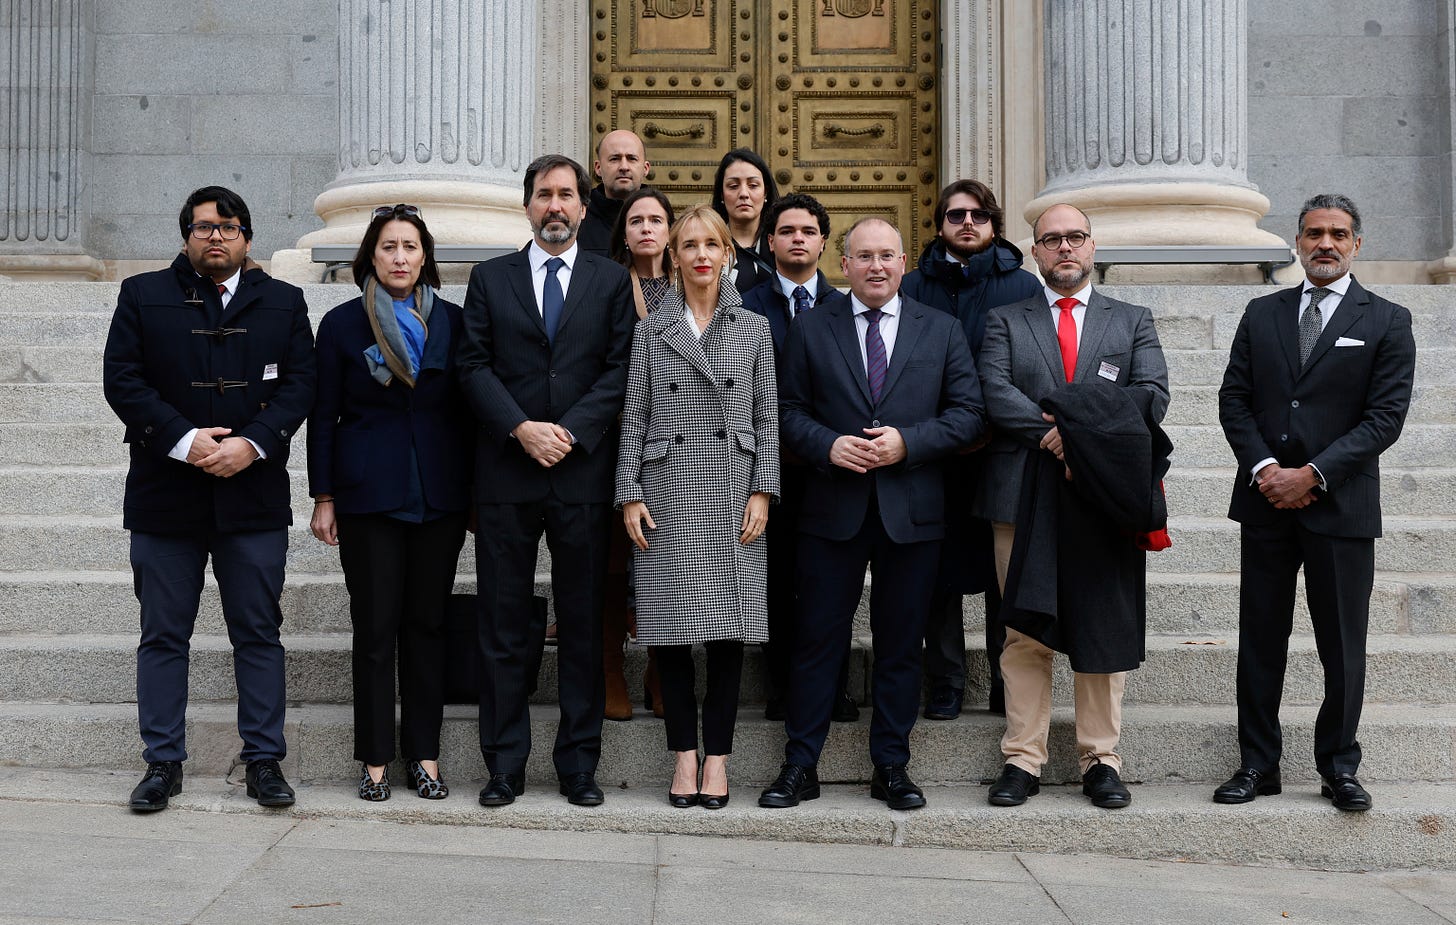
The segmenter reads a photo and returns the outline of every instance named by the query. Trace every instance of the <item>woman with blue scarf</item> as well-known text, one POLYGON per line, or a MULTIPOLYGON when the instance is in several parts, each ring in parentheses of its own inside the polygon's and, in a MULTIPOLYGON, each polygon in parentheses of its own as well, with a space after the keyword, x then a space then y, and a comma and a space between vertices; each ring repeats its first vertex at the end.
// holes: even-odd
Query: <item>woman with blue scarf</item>
POLYGON ((308 426, 308 474, 314 510, 310 525, 316 539, 339 548, 353 627, 355 759, 361 762, 359 797, 378 802, 391 796, 387 767, 395 757, 395 666, 397 653, 400 690, 400 747, 412 786, 422 798, 440 799, 449 794, 438 765, 444 695, 446 610, 463 542, 470 499, 473 427, 456 385, 455 355, 462 328, 461 308, 440 298, 433 239, 416 207, 404 204, 376 209, 351 267, 362 296, 334 308, 322 319, 317 333, 318 395, 308 426))

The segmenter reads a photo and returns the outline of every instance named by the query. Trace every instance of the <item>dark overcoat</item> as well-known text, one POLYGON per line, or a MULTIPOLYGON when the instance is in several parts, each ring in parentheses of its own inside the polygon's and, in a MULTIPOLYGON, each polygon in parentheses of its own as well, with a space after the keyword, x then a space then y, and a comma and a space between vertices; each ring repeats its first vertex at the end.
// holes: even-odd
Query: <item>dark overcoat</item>
POLYGON ((131 531, 181 533, 212 529, 227 532, 282 528, 292 523, 287 464, 290 442, 310 410, 315 394, 315 360, 307 307, 301 289, 274 279, 250 261, 245 266, 236 292, 225 310, 213 280, 197 275, 185 255, 179 255, 169 268, 130 277, 122 283, 105 348, 103 381, 106 399, 124 425, 131 456, 124 503, 124 526, 131 531), (266 456, 230 478, 219 478, 167 455, 177 442, 192 428, 225 427, 257 444, 266 456))

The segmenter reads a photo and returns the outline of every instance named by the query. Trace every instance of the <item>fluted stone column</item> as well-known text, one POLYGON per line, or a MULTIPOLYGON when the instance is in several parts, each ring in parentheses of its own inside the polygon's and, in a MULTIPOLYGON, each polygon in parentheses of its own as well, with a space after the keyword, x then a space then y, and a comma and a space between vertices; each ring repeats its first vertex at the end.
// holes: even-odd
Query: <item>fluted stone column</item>
POLYGON ((1446 168, 1449 172, 1450 181, 1446 187, 1446 232, 1452 246, 1447 255, 1430 262, 1427 267, 1433 282, 1443 284, 1456 283, 1456 218, 1453 214, 1453 205, 1456 201, 1456 0, 1442 0, 1439 4, 1442 51, 1445 58, 1445 84, 1443 88, 1446 98, 1446 104, 1451 116, 1449 146, 1446 161, 1446 168))
POLYGON ((1028 222, 1054 202, 1070 202, 1090 214, 1098 242, 1109 244, 1279 244, 1281 238, 1256 226, 1270 204, 1247 177, 1247 0, 1203 0, 1197 3, 1167 3, 1160 0, 1046 0, 1044 29, 1045 139, 1046 186, 1026 208, 1028 222))
POLYGON ((12 278, 95 279, 103 272, 101 263, 85 253, 85 233, 89 214, 86 191, 86 143, 90 95, 92 40, 88 0, 0 0, 0 144, 4 148, 0 167, 0 272, 12 278))
POLYGON ((438 243, 519 245, 531 236, 522 208, 521 177, 535 151, 540 112, 538 49, 540 22, 538 0, 339 0, 339 174, 313 205, 327 227, 304 236, 295 250, 274 253, 273 274, 299 281, 318 278, 306 251, 317 244, 357 244, 376 206, 404 202, 418 205, 438 243))

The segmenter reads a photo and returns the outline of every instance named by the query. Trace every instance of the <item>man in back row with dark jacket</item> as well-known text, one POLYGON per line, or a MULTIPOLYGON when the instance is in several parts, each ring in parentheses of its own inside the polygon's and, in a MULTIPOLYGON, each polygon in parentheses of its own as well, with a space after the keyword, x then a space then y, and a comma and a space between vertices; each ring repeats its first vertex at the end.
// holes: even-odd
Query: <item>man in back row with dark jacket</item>
POLYGON ((592 188, 587 203, 587 213, 578 232, 578 245, 586 252, 609 257, 611 234, 620 213, 623 202, 642 186, 651 167, 646 155, 644 142, 630 130, 615 130, 605 135, 598 146, 592 170, 601 182, 592 188))
MULTIPOLYGON (((1022 268, 1023 254, 1002 236, 1004 214, 990 188, 976 179, 960 179, 943 189, 933 213, 939 234, 923 251, 917 269, 906 275, 900 289, 905 296, 954 316, 961 324, 977 366, 988 313, 996 307, 1020 301, 1041 292, 1036 276, 1022 268)), ((995 579, 990 524, 969 514, 984 455, 969 449, 946 462, 947 529, 925 634, 924 672, 929 694, 923 715, 930 720, 952 720, 961 712, 965 683, 965 644, 963 620, 963 595, 985 593, 985 635, 990 674, 990 711, 1005 712, 998 658, 1006 635, 999 616, 1000 597, 995 579)))

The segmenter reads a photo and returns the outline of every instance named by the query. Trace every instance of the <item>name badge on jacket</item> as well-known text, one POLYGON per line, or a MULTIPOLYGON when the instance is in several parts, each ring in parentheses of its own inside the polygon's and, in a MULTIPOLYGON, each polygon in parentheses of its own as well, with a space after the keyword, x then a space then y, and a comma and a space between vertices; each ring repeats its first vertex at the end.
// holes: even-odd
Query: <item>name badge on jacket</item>
POLYGON ((1120 372, 1120 368, 1104 361, 1100 365, 1098 372, 1099 377, 1115 382, 1120 372))
POLYGON ((278 378, 278 366, 276 363, 266 364, 263 372, 262 379, 265 381, 278 378))

